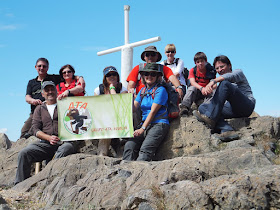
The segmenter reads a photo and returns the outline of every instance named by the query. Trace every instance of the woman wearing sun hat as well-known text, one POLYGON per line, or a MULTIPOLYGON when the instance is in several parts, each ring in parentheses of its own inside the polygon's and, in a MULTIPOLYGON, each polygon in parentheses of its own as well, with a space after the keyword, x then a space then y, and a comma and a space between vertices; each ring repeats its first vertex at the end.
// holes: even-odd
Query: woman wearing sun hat
MULTIPOLYGON (((120 83, 120 80, 119 75, 117 69, 113 66, 109 66, 103 69, 103 83, 98 86, 94 91, 94 95, 110 94, 127 93, 127 89, 120 83)), ((98 145, 99 155, 103 156, 107 156, 109 151, 109 148, 111 143, 111 139, 100 139, 98 145)))
POLYGON ((143 84, 146 85, 139 92, 134 102, 134 108, 135 110, 140 108, 142 112, 142 123, 138 126, 134 132, 134 137, 126 142, 123 155, 123 159, 126 160, 151 161, 153 158, 158 147, 163 140, 169 129, 168 110, 167 112, 168 104, 168 94, 165 88, 159 84, 162 80, 162 72, 156 63, 148 63, 140 72, 143 84))

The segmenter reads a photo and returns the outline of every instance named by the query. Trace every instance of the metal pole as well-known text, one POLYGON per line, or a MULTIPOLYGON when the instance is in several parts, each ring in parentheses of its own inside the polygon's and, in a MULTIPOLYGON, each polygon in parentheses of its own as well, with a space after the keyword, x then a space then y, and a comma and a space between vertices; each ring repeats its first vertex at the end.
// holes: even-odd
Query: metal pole
POLYGON ((125 32, 124 30, 125 36, 125 43, 123 44, 127 45, 125 44, 129 44, 129 13, 130 7, 129 5, 125 5, 124 8, 124 22, 125 28, 124 26, 125 32))

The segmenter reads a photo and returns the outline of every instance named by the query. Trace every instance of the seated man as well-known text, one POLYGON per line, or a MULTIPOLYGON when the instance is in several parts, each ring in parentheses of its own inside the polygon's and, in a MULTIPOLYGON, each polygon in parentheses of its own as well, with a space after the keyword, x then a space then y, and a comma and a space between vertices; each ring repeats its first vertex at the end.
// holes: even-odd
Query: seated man
POLYGON ((221 132, 220 136, 219 136, 222 141, 230 141, 239 138, 238 133, 233 132, 233 128, 223 119, 245 117, 249 117, 252 113, 254 109, 255 105, 255 99, 252 92, 251 88, 242 70, 238 69, 232 71, 232 66, 230 61, 227 56, 222 55, 215 58, 213 64, 216 70, 221 76, 211 80, 205 88, 207 92, 212 92, 216 87, 216 90, 212 98, 207 102, 200 105, 199 110, 192 113, 196 116, 198 120, 204 122, 207 126, 215 131, 221 132), (220 83, 217 88, 216 83, 220 83))
POLYGON ((51 81, 45 81, 42 85, 42 95, 45 99, 45 102, 37 106, 34 112, 32 122, 32 126, 34 135, 41 139, 41 141, 30 144, 19 153, 18 158, 18 166, 16 176, 15 184, 16 184, 30 177, 31 169, 31 164, 35 162, 40 162, 44 160, 48 161, 52 159, 55 154, 55 158, 65 157, 66 156, 75 153, 77 149, 76 146, 76 142, 65 142, 62 144, 59 143, 60 139, 58 137, 58 115, 56 103, 57 103, 57 92, 55 84, 51 81))

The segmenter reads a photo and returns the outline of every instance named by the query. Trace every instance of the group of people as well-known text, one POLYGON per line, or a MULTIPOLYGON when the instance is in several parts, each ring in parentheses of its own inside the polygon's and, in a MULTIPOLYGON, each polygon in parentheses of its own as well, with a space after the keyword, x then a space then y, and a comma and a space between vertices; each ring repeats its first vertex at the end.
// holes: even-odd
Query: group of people
MULTIPOLYGON (((166 59, 160 63, 162 56, 155 46, 149 46, 141 53, 141 59, 146 62, 134 67, 127 78, 128 85, 126 89, 120 82, 119 74, 115 66, 108 66, 103 71, 103 82, 94 91, 94 95, 132 93, 134 94, 133 110, 134 114, 134 137, 126 141, 122 159, 130 161, 134 160, 149 161, 153 159, 158 148, 169 130, 170 88, 177 93, 180 116, 190 115, 192 103, 202 99, 204 100, 197 110, 193 110, 193 115, 200 121, 204 123, 215 132, 219 134, 219 138, 223 141, 230 141, 240 137, 224 119, 250 116, 254 109, 255 103, 251 88, 242 70, 238 69, 233 71, 230 60, 224 55, 218 56, 214 59, 213 66, 207 62, 207 56, 202 52, 196 53, 194 57, 195 67, 188 72, 184 66, 183 59, 175 58, 176 50, 175 44, 168 44, 165 48, 166 59), (216 78, 216 72, 220 75, 216 78)), ((77 148, 77 142, 65 142, 61 144, 58 135, 58 119, 56 101, 71 96, 83 96, 85 92, 85 82, 82 76, 75 76, 75 69, 70 65, 66 65, 61 68, 58 75, 47 75, 49 64, 46 58, 38 58, 35 67, 38 73, 37 77, 29 81, 26 94, 26 102, 31 104, 31 112, 21 131, 21 137, 37 136, 41 141, 29 145, 20 152, 18 158, 18 166, 15 183, 19 183, 30 176, 31 164, 35 162, 49 161, 53 158, 60 158, 76 152, 77 148)), ((111 139, 101 139, 98 146, 100 155, 108 155, 111 139)))

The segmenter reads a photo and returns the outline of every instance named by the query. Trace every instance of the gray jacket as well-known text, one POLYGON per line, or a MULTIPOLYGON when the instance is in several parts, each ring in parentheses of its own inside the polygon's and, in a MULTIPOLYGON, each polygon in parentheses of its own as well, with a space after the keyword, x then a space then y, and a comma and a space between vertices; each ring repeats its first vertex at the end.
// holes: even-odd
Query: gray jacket
POLYGON ((237 85, 238 89, 246 96, 255 104, 256 101, 254 97, 250 86, 248 82, 246 77, 241 69, 237 69, 233 71, 232 72, 221 75, 225 80, 230 82, 236 85, 237 85))

